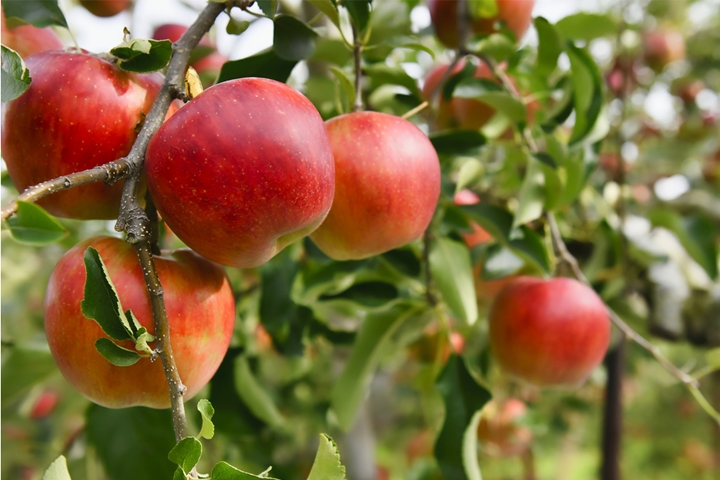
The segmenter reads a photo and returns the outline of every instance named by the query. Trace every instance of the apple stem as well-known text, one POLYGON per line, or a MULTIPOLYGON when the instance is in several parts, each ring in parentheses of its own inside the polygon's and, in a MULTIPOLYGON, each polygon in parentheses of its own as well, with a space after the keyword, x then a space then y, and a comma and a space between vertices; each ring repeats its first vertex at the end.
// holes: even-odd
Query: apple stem
POLYGON ((355 99, 353 107, 353 112, 359 112, 363 110, 362 91, 362 50, 363 46, 356 26, 352 23, 353 40, 354 44, 353 50, 354 58, 355 80, 355 99))

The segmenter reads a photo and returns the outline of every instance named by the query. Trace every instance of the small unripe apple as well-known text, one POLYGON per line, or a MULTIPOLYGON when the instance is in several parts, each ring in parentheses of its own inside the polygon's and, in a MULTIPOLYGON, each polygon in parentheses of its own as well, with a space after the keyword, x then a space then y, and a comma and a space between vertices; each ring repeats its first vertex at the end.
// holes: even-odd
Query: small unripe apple
MULTIPOLYGON (((128 154, 137 136, 137 129, 150 109, 161 87, 163 77, 159 74, 136 74, 123 71, 114 65, 93 55, 58 51, 44 51, 31 56, 25 61, 33 80, 28 90, 7 106, 2 133, 2 149, 10 177, 19 191, 41 182, 108 163, 128 154)), ((42 199, 38 203, 55 216, 80 219, 110 219, 117 218, 123 182, 117 182, 112 187, 101 182, 60 192, 42 199)))
MULTIPOLYGON (((527 30, 532 20, 532 9, 536 0, 495 0, 497 5, 497 14, 491 18, 483 18, 473 13, 474 11, 473 5, 468 5, 471 18, 469 20, 472 33, 479 34, 490 34, 497 31, 496 24, 499 20, 505 22, 507 28, 515 34, 517 40, 521 39, 527 30)), ((460 41, 460 30, 458 26, 458 8, 459 0, 428 0, 428 7, 437 38, 448 48, 458 48, 460 41)), ((468 3, 474 3, 480 0, 468 0, 468 3)))
POLYGON ((6 24, 4 13, 0 7, 0 14, 2 18, 1 31, 2 44, 16 51, 21 57, 25 58, 37 52, 48 50, 58 50, 63 48, 63 43, 54 31, 50 28, 37 28, 31 25, 24 25, 13 28, 8 28, 6 24))
MULTIPOLYGON (((85 250, 91 246, 98 251, 117 290, 122 307, 133 312, 142 326, 154 335, 155 329, 150 302, 138 257, 133 247, 120 239, 111 237, 97 237, 78 244, 67 252, 59 261, 50 278, 45 299, 45 331, 50 349, 61 372, 68 382, 82 394, 94 402, 110 408, 141 406, 166 409, 170 404, 168 388, 161 362, 143 358, 131 367, 112 366, 93 346, 99 338, 106 336, 98 324, 84 316, 81 310, 86 274, 83 258, 85 250)), ((235 313, 233 293, 223 269, 187 249, 182 249, 154 258, 162 287, 170 330, 171 344, 179 375, 187 389, 184 399, 189 399, 205 386, 219 366, 228 348, 234 327, 235 313)), ((120 345, 132 350, 135 343, 125 340, 120 345)))
POLYGON ((128 9, 132 5, 132 0, 79 0, 79 3, 95 16, 102 17, 109 17, 114 16, 128 9))
POLYGON ((248 268, 263 264, 288 244, 309 234, 324 220, 333 201, 335 169, 327 133, 320 115, 308 99, 287 85, 269 79, 245 78, 221 83, 209 88, 185 105, 162 126, 147 147, 146 170, 148 188, 164 220, 176 235, 191 248, 209 259, 228 266, 248 268))
POLYGON ((500 367, 511 376, 541 387, 556 386, 576 386, 583 382, 602 360, 608 347, 610 332, 610 321, 606 306, 592 289, 571 278, 555 278, 548 280, 521 276, 505 286, 496 298, 491 308, 489 319, 489 331, 490 347, 500 367))
POLYGON ((440 192, 440 168, 438 156, 430 140, 417 126, 402 118, 378 112, 357 112, 329 119, 326 124, 335 161, 336 188, 332 209, 323 223, 311 236, 314 243, 327 255, 336 260, 362 259, 385 252, 408 243, 420 237, 432 219, 440 192))
POLYGON ((532 433, 529 428, 522 426, 518 421, 527 413, 527 407, 525 403, 515 398, 510 398, 501 402, 491 401, 484 409, 482 417, 478 425, 477 433, 483 450, 492 455, 507 457, 520 455, 528 449, 532 440, 532 433))
POLYGON ((665 28, 643 33, 644 58, 647 64, 656 71, 662 70, 667 65, 672 62, 685 58, 685 42, 682 34, 677 31, 665 28))

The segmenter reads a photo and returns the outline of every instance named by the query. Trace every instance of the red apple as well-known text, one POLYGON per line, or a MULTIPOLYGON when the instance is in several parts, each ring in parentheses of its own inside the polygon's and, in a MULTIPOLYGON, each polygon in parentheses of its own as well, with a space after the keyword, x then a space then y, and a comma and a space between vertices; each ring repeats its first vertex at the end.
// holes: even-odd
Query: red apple
MULTIPOLYGON (((161 74, 134 74, 123 71, 109 62, 88 54, 45 51, 31 56, 25 61, 34 79, 28 90, 17 99, 9 103, 5 114, 2 141, 3 156, 13 183, 20 190, 47 180, 102 165, 127 155, 136 139, 138 126, 149 111, 162 83, 161 74)), ((117 217, 123 181, 111 186, 99 183, 74 188, 42 199, 38 203, 56 216, 81 219, 111 219, 117 217)))
POLYGON ((102 17, 109 17, 114 16, 130 8, 133 0, 79 0, 79 3, 95 16, 102 17))
POLYGON ((440 169, 438 156, 429 139, 418 127, 404 119, 379 112, 357 112, 336 117, 326 122, 327 129, 335 160, 336 190, 332 208, 324 222, 310 237, 326 255, 336 260, 360 259, 376 255, 406 244, 420 237, 432 219, 440 192, 440 169))
MULTIPOLYGON (((152 38, 156 40, 169 40, 174 43, 178 41, 183 34, 187 31, 188 27, 177 24, 163 24, 155 29, 152 38)), ((200 39, 199 45, 210 48, 215 49, 216 47, 215 43, 206 34, 200 39)))
MULTIPOLYGON (((111 237, 97 237, 78 244, 67 252, 59 261, 50 278, 45 299, 45 329, 50 349, 63 376, 82 394, 94 402, 110 408, 141 406, 166 409, 170 404, 168 389, 161 362, 143 358, 133 366, 119 367, 111 364, 96 351, 94 344, 96 340, 106 336, 97 323, 83 316, 80 305, 83 298, 86 275, 83 259, 84 251, 91 246, 97 249, 117 290, 123 309, 132 310, 138 320, 151 334, 155 331, 150 303, 138 257, 132 246, 119 239, 111 237)), ((155 261, 162 286, 169 323, 172 349, 180 377, 187 388, 185 399, 189 399, 205 386, 219 366, 228 348, 234 326, 235 312, 233 293, 223 269, 186 248, 155 257, 155 261)), ((124 348, 135 349, 132 341, 123 341, 124 348)))
POLYGON ((677 31, 665 28, 643 33, 644 58, 647 64, 652 68, 657 71, 661 70, 670 63, 685 58, 685 44, 684 39, 681 33, 677 31))
POLYGON ((308 99, 287 85, 269 79, 245 78, 221 83, 206 90, 183 107, 160 128, 147 147, 146 170, 148 187, 163 218, 177 236, 198 253, 221 264, 243 268, 258 266, 268 260, 288 244, 309 234, 323 221, 332 204, 335 181, 335 169, 327 133, 320 115, 308 99))
POLYGON ((56 391, 47 389, 42 391, 35 401, 30 411, 29 418, 36 419, 46 418, 54 409, 60 397, 59 393, 56 391))
MULTIPOLYGON (((492 235, 475 222, 471 221, 469 222, 472 232, 462 234, 463 239, 468 247, 471 248, 488 242, 492 240, 492 235)), ((480 199, 475 193, 468 189, 462 189, 455 194, 453 200, 455 205, 461 206, 466 205, 472 205, 480 203, 480 199)))
POLYGON ((31 25, 25 25, 12 28, 8 28, 6 24, 4 13, 0 7, 2 44, 16 51, 21 57, 25 58, 37 52, 48 50, 58 50, 63 48, 63 43, 54 31, 50 28, 37 28, 31 25))
POLYGON ((565 278, 543 279, 527 277, 520 277, 508 284, 497 296, 491 308, 489 319, 490 348, 500 367, 512 376, 538 386, 575 386, 581 383, 602 360, 608 347, 610 332, 610 322, 606 306, 593 290, 573 279, 565 278))
POLYGON ((532 433, 529 428, 522 426, 518 421, 527 413, 527 405, 518 399, 510 398, 502 402, 492 401, 484 408, 482 417, 478 425, 477 433, 483 450, 492 455, 507 457, 521 455, 528 449, 532 440, 532 433))
MULTIPOLYGON (((532 9, 536 0, 496 0, 498 13, 491 18, 482 18, 473 14, 473 6, 469 5, 471 17, 469 26, 474 34, 490 34, 497 31, 496 22, 503 21, 506 25, 515 35, 518 40, 524 35, 532 20, 532 9)), ((441 43, 450 48, 458 48, 460 41, 460 32, 458 26, 458 16, 457 11, 459 0, 428 0, 428 7, 436 34, 441 43)))

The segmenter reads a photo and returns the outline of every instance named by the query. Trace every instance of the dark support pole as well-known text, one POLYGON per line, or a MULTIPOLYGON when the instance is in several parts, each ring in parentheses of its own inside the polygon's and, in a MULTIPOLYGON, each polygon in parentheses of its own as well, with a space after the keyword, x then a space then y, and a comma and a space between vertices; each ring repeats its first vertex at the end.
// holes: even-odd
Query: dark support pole
POLYGON ((607 380, 603 421, 601 480, 617 480, 621 479, 620 470, 620 451, 622 435, 622 379, 624 371, 624 361, 626 341, 624 335, 614 349, 608 352, 604 362, 607 372, 607 380))

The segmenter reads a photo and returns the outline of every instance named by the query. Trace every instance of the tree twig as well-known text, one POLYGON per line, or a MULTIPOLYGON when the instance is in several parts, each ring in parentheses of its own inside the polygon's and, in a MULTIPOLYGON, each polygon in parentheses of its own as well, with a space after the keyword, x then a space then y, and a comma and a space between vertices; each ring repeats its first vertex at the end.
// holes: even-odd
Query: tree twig
POLYGON ((352 111, 355 112, 359 112, 363 110, 362 93, 362 51, 363 45, 358 30, 354 23, 352 23, 353 41, 354 42, 353 49, 354 60, 355 78, 355 92, 356 94, 352 111))

